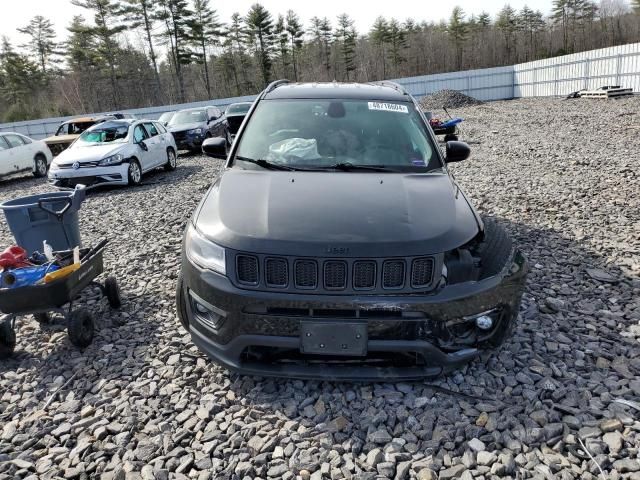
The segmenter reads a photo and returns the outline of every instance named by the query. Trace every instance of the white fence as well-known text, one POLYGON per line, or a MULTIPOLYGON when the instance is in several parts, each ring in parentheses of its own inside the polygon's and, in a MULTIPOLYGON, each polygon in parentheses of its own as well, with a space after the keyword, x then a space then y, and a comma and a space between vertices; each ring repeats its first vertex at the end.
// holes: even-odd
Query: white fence
MULTIPOLYGON (((621 85, 640 93, 640 43, 636 43, 573 54, 509 66, 395 79, 417 98, 444 89, 458 90, 481 100, 499 100, 523 97, 548 96, 563 96, 580 89, 591 89, 606 85, 621 85)), ((36 138, 42 138, 54 134, 60 123, 73 117, 52 118, 12 123, 0 124, 0 131, 15 131, 36 138)), ((167 111, 209 105, 225 106, 231 103, 242 101, 252 101, 256 96, 245 96, 184 104, 124 110, 141 118, 155 118, 167 111)))

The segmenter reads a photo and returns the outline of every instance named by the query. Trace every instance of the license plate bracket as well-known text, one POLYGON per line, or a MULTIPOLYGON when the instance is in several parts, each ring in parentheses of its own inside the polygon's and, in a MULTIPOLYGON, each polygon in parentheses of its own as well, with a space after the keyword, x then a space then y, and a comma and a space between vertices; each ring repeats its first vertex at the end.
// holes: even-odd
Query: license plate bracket
POLYGON ((304 354, 333 355, 356 356, 366 356, 367 352, 367 324, 363 322, 321 321, 302 321, 300 327, 300 351, 304 354))

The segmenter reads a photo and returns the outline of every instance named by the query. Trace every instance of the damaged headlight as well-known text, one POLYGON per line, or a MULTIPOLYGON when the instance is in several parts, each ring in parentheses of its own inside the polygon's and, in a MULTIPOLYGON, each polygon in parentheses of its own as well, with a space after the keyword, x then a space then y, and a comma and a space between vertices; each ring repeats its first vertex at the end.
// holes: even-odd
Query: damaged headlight
POLYGON ((203 129, 201 128, 195 128, 197 129, 192 129, 187 131, 187 134, 196 135, 201 135, 203 131, 203 129))
POLYGON ((188 259, 197 266, 215 271, 221 274, 226 274, 225 252, 224 248, 215 244, 207 239, 197 231, 193 225, 189 224, 185 238, 185 249, 188 259))
POLYGON ((104 158, 97 164, 100 166, 108 166, 119 165, 123 163, 124 157, 122 154, 116 154, 104 158))

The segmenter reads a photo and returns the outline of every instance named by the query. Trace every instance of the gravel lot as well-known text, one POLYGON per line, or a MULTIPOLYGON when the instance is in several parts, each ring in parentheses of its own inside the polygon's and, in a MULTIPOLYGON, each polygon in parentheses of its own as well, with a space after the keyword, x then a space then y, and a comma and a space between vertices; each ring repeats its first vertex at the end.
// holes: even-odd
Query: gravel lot
MULTIPOLYGON (((640 478, 640 347, 640 194, 639 169, 640 97, 612 101, 539 99, 498 102, 454 111, 465 118, 463 138, 472 143, 473 157, 452 169, 481 212, 498 217, 513 234, 532 263, 517 333, 498 352, 488 353, 456 373, 429 383, 397 384, 353 384, 264 380, 231 375, 214 365, 195 349, 175 318, 174 297, 182 228, 222 163, 205 157, 180 157, 177 171, 149 174, 140 188, 104 190, 91 194, 80 212, 85 244, 110 237, 105 269, 119 278, 125 300, 122 311, 112 311, 93 292, 85 296, 100 325, 94 344, 82 353, 71 346, 62 326, 39 327, 30 317, 21 322, 15 358, 0 363, 0 478, 190 478, 417 479, 478 478, 598 478, 601 467, 606 478, 640 478)), ((19 177, 0 184, 0 200, 48 190, 44 181, 19 177)), ((13 242, 5 224, 0 222, 0 246, 13 242)))

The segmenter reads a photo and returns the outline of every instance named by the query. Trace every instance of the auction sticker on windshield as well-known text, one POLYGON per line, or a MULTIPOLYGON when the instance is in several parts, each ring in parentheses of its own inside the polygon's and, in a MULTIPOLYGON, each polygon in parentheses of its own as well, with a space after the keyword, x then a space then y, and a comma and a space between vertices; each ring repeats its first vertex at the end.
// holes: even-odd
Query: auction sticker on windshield
POLYGON ((388 103, 372 102, 368 102, 368 106, 369 110, 374 110, 395 112, 402 113, 409 113, 408 108, 406 105, 388 103))

